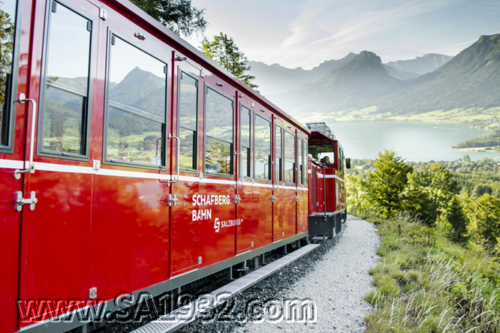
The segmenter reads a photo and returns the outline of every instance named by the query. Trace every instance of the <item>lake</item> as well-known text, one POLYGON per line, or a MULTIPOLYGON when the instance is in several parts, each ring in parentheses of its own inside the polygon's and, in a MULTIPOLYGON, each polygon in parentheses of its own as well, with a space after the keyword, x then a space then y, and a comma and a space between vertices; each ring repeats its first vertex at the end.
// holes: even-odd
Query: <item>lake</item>
POLYGON ((449 161, 461 158, 465 155, 469 155, 472 160, 478 160, 484 157, 500 160, 500 152, 490 153, 467 152, 451 150, 452 146, 464 141, 484 135, 489 132, 462 124, 452 124, 413 122, 359 122, 327 123, 335 133, 344 148, 346 156, 352 158, 376 158, 379 151, 386 149, 394 150, 408 161, 449 161))

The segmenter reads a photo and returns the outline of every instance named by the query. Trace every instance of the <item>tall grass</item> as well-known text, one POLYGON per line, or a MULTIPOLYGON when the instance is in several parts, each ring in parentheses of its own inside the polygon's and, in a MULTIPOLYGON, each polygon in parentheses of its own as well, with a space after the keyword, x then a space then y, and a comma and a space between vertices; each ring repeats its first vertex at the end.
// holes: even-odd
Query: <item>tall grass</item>
POLYGON ((400 214, 392 220, 371 219, 379 225, 379 234, 383 237, 378 253, 381 257, 380 264, 370 271, 374 278, 375 291, 366 296, 366 300, 374 306, 375 310, 366 320, 369 332, 500 332, 500 265, 478 246, 472 245, 466 248, 453 244, 438 229, 426 227, 416 219, 409 216, 400 214))

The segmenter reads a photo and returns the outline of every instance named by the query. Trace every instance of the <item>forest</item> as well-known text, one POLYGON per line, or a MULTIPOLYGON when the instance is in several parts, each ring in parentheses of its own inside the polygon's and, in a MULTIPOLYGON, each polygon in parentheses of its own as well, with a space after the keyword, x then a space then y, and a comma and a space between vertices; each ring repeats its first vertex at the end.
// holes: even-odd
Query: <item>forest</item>
POLYGON ((386 150, 379 153, 377 160, 354 159, 346 177, 347 207, 349 213, 375 223, 383 242, 377 252, 381 259, 378 265, 370 270, 377 289, 366 296, 365 300, 374 306, 375 311, 365 318, 370 332, 500 332, 500 266, 499 262, 500 246, 500 163, 486 157, 478 161, 471 161, 469 156, 450 162, 439 162, 415 163, 407 162, 395 152, 386 150))

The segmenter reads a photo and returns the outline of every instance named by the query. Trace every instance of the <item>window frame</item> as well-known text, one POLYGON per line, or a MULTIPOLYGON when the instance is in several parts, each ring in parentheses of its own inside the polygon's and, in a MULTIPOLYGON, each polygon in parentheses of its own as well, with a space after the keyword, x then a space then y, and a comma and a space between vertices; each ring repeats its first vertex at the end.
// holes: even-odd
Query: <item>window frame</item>
MULTIPOLYGON (((275 155, 274 162, 273 164, 277 163, 276 144, 276 130, 278 129, 280 130, 281 140, 281 162, 279 166, 279 171, 280 173, 275 181, 276 184, 280 182, 284 184, 284 131, 285 131, 283 127, 275 123, 274 133, 275 137, 274 144, 275 152, 274 150, 275 155)), ((276 168, 275 171, 276 172, 276 168)))
POLYGON ((253 163, 253 180, 255 181, 268 183, 272 183, 272 161, 273 163, 272 156, 273 140, 272 129, 273 131, 272 125, 272 121, 269 119, 260 115, 256 113, 258 112, 254 110, 253 113, 253 120, 254 118, 252 130, 254 139, 255 137, 255 132, 256 128, 255 125, 256 121, 256 117, 260 117, 261 118, 269 123, 270 133, 270 144, 269 149, 270 147, 269 162, 269 171, 268 169, 269 178, 267 179, 259 179, 255 178, 255 164, 256 166, 255 159, 256 151, 254 142, 254 152, 252 161, 253 163))
POLYGON ((209 84, 205 81, 204 94, 203 119, 203 172, 204 176, 213 176, 225 178, 235 178, 235 153, 235 135, 236 131, 235 129, 236 125, 235 120, 236 106, 234 98, 219 90, 209 84), (223 139, 217 138, 207 135, 207 128, 206 124, 207 116, 206 109, 207 111, 207 105, 208 97, 207 99, 208 90, 212 90, 213 92, 217 93, 226 98, 232 102, 233 113, 232 122, 232 137, 233 141, 232 143, 223 139), (230 157, 231 157, 230 168, 231 174, 211 173, 207 173, 205 160, 206 158, 206 149, 207 137, 227 143, 231 145, 230 157))
MULTIPOLYGON (((194 162, 194 168, 192 169, 184 168, 180 167, 180 172, 193 173, 197 173, 199 165, 198 153, 199 139, 199 120, 200 110, 199 106, 200 96, 199 97, 201 81, 192 74, 185 71, 179 66, 177 68, 177 76, 178 74, 177 84, 177 136, 180 137, 180 132, 181 128, 180 121, 180 113, 179 109, 181 92, 181 80, 183 74, 188 76, 197 82, 196 108, 196 126, 195 132, 196 136, 193 148, 194 162)), ((192 129, 184 128, 184 129, 193 131, 192 129)), ((181 156, 179 151, 179 153, 179 159, 181 156)))
POLYGON ((238 126, 239 136, 239 152, 241 155, 242 151, 242 147, 248 148, 249 152, 248 170, 249 176, 242 175, 243 180, 244 179, 252 179, 253 173, 252 175, 253 167, 252 169, 253 153, 253 149, 252 145, 253 133, 252 129, 253 121, 252 112, 253 114, 251 107, 248 106, 241 102, 239 104, 240 108, 239 109, 239 122, 238 126), (241 113, 244 108, 248 111, 249 121, 249 147, 243 146, 241 142, 241 128, 242 130, 241 122, 242 116, 241 118, 241 113))
MULTIPOLYGON (((166 170, 167 142, 168 117, 169 109, 168 104, 169 100, 168 96, 169 88, 168 82, 169 76, 168 72, 169 68, 169 62, 164 60, 160 57, 133 42, 128 38, 112 29, 108 29, 108 33, 106 61, 105 92, 105 99, 103 131, 102 164, 109 165, 156 170, 166 170), (109 79, 112 41, 113 37, 118 38, 148 55, 157 60, 165 65, 165 105, 164 122, 162 125, 162 142, 161 149, 162 153, 161 158, 161 165, 157 166, 140 163, 121 161, 111 161, 107 156, 107 146, 109 117, 109 79)), ((155 121, 156 120, 145 118, 151 121, 155 121)), ((141 115, 133 114, 139 116, 141 115)))
POLYGON ((66 160, 73 160, 87 162, 90 160, 90 148, 92 105, 92 97, 94 76, 93 74, 95 67, 95 50, 94 43, 96 38, 95 36, 97 25, 96 23, 97 19, 74 5, 61 0, 52 0, 47 2, 44 31, 44 37, 42 59, 42 67, 40 81, 40 85, 39 112, 37 122, 37 147, 36 156, 54 158, 66 160), (84 145, 82 154, 64 153, 55 152, 50 150, 45 150, 43 147, 44 122, 46 113, 45 106, 47 87, 46 89, 48 60, 48 46, 50 42, 49 35, 51 30, 52 16, 52 9, 53 3, 63 6, 91 22, 89 49, 88 79, 87 84, 87 105, 85 106, 84 115, 82 115, 82 139, 81 144, 84 145))
POLYGON ((14 31, 14 37, 12 55, 12 68, 11 87, 10 92, 6 92, 6 99, 5 104, 8 104, 6 111, 2 118, 0 125, 2 128, 2 134, 6 140, 6 144, 2 146, 0 138, 0 153, 13 154, 14 152, 15 131, 17 107, 17 98, 19 79, 19 53, 21 41, 20 42, 20 37, 22 29, 23 10, 24 0, 18 0, 16 4, 15 21, 16 23, 14 31))
MULTIPOLYGON (((297 164, 298 166, 297 159, 297 144, 296 146, 297 140, 297 136, 296 134, 285 129, 284 128, 283 137, 283 148, 284 146, 283 160, 284 166, 286 162, 286 133, 291 134, 294 139, 294 145, 293 143, 294 149, 294 158, 293 165, 294 163, 293 172, 293 182, 286 182, 285 177, 283 177, 284 184, 287 185, 299 185, 297 181, 297 164)), ((283 174, 284 174, 284 176, 286 171, 284 167, 283 174)))

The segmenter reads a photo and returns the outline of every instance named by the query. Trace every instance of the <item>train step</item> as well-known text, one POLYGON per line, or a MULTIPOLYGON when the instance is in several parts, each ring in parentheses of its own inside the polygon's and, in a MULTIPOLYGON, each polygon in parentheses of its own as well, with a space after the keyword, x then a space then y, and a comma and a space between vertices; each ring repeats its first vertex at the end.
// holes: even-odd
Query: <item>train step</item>
POLYGON ((203 313, 211 310, 219 306, 233 296, 247 289, 258 282, 269 276, 280 269, 315 249, 321 245, 315 244, 309 244, 289 254, 230 283, 212 292, 213 298, 211 302, 207 305, 207 298, 200 298, 189 304, 179 308, 169 314, 147 324, 131 332, 134 333, 162 333, 175 332, 196 319, 196 316, 192 313, 203 313), (223 297, 216 297, 223 294, 223 297), (186 316, 189 312, 190 316, 186 316))

